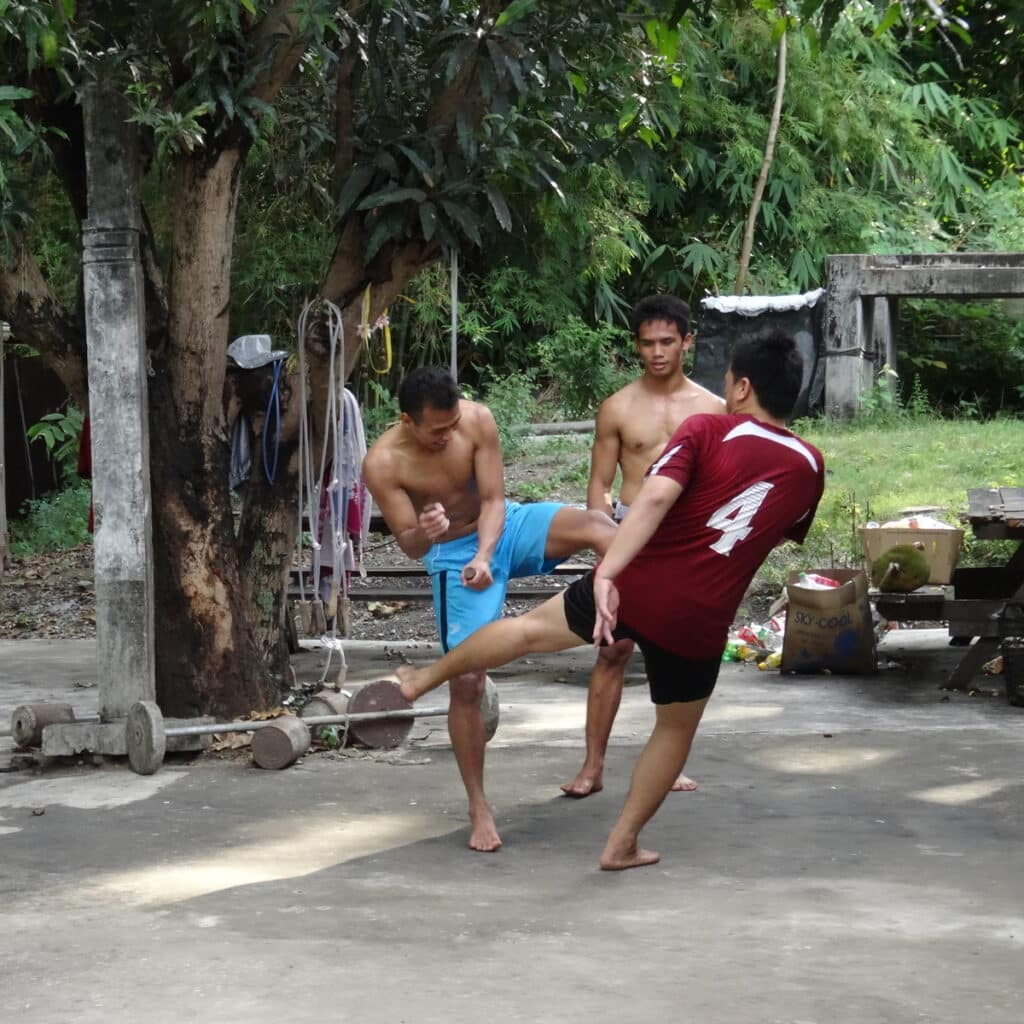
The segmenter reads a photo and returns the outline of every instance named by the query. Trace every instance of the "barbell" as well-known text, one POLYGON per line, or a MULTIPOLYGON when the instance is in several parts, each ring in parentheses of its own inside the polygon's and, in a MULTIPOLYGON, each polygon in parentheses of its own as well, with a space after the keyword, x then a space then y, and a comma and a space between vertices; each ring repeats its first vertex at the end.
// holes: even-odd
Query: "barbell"
MULTIPOLYGON (((379 680, 354 690, 328 695, 322 693, 303 711, 316 710, 325 705, 339 710, 332 714, 303 714, 301 718, 288 715, 273 719, 249 720, 166 727, 159 707, 153 701, 138 701, 129 709, 126 726, 127 750, 130 766, 138 774, 148 775, 157 772, 165 759, 167 737, 209 735, 236 732, 253 732, 252 748, 253 758, 260 767, 275 769, 287 768, 308 750, 312 739, 311 728, 330 725, 344 725, 346 735, 369 746, 386 749, 398 746, 408 735, 414 719, 445 716, 449 709, 440 707, 414 709, 402 696, 394 680, 379 680)), ((481 705, 487 741, 495 734, 500 712, 495 683, 487 676, 481 705)))

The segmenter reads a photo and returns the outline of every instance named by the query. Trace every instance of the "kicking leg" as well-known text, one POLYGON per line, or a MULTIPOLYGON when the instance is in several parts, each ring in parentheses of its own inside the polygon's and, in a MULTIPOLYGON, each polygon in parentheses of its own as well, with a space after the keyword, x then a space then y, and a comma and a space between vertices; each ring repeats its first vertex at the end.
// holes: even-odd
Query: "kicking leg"
POLYGON ((573 781, 560 787, 569 797, 582 798, 603 789, 603 769, 607 745, 621 698, 626 666, 635 646, 634 642, 628 639, 600 649, 588 686, 586 729, 586 751, 584 764, 573 781))
POLYGON ((483 673, 462 674, 451 680, 448 728, 453 750, 467 794, 471 831, 468 844, 471 849, 483 852, 494 852, 501 846, 501 840, 496 828, 492 810, 485 796, 483 783, 485 740, 481 709, 481 702, 486 678, 483 673))
POLYGON ((590 549, 602 555, 606 552, 616 534, 617 526, 609 517, 602 512, 565 506, 554 515, 549 526, 545 543, 544 556, 546 560, 567 558, 582 550, 590 549))
POLYGON ((618 870, 654 864, 661 860, 658 853, 642 849, 638 845, 639 833, 660 806, 685 764, 698 725, 707 702, 707 698, 697 701, 656 705, 656 724, 651 736, 636 763, 625 804, 610 834, 600 858, 600 867, 605 870, 618 870))
POLYGON ((498 620, 478 630, 439 660, 421 669, 404 666, 397 670, 403 696, 411 702, 448 680, 469 673, 476 673, 505 664, 531 652, 542 653, 559 651, 582 645, 586 642, 569 628, 565 615, 563 594, 558 594, 523 616, 498 620))

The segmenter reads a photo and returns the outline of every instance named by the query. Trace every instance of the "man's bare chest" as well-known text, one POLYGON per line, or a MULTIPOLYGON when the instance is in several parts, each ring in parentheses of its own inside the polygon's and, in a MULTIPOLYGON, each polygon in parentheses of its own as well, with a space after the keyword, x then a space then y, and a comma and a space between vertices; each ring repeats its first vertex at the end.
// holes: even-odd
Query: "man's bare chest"
POLYGON ((621 447, 625 455, 638 457, 658 454, 686 417, 688 402, 671 402, 645 403, 636 401, 624 413, 620 428, 621 447))
POLYGON ((475 490, 474 462, 471 447, 459 445, 454 451, 450 448, 444 452, 405 460, 400 472, 400 485, 416 503, 428 501, 443 501, 453 495, 475 490))

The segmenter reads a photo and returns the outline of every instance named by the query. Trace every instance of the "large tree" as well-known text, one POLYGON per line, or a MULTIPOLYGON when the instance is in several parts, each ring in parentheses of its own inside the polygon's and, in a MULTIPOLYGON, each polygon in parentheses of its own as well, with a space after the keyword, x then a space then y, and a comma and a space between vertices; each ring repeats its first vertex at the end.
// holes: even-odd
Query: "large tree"
MULTIPOLYGON (((147 192, 166 213, 160 218, 142 210, 150 400, 159 703, 171 714, 234 713, 275 700, 287 665, 282 638, 286 569, 295 538, 296 428, 300 410, 295 372, 285 381, 279 472, 273 485, 255 468, 237 532, 231 516, 225 407, 233 242, 240 195, 253 150, 309 178, 321 196, 331 245, 305 290, 341 307, 349 340, 357 338, 363 295, 372 284, 372 318, 388 307, 415 274, 450 250, 478 244, 490 223, 511 223, 505 192, 552 189, 583 135, 594 140, 620 115, 632 52, 644 44, 644 22, 678 20, 692 4, 598 0, 582 5, 527 1, 417 4, 401 0, 236 0, 109 0, 12 3, 0 0, 0 57, 12 74, 0 97, 6 149, 0 184, 4 249, 0 253, 0 316, 56 370, 79 406, 87 406, 85 335, 81 303, 60 301, 31 246, 31 185, 50 167, 79 223, 88 215, 80 95, 84 83, 97 77, 129 98, 150 162, 147 192)), ((310 412, 322 418, 326 345, 314 332, 309 355, 310 412)), ((239 394, 255 412, 265 405, 267 380, 239 394)), ((359 346, 348 345, 346 373, 359 346)))
MULTIPOLYGON (((277 185, 286 205, 300 203, 308 244, 281 309, 281 322, 293 321, 303 298, 318 296, 344 311, 347 374, 356 358, 363 297, 372 285, 372 319, 389 306, 417 273, 453 252, 475 247, 540 196, 558 194, 572 173, 615 155, 628 176, 642 177, 655 164, 659 147, 682 130, 688 83, 675 69, 694 21, 743 9, 735 0, 590 0, 585 4, 523 0, 413 2, 409 0, 98 0, 0 1, 0 60, 9 71, 0 98, 0 317, 58 373, 79 406, 87 406, 85 332, 80 298, 58 285, 33 248, 33 214, 41 182, 57 182, 78 225, 87 215, 81 89, 95 78, 127 97, 148 158, 142 245, 146 288, 157 619, 157 697, 167 713, 236 713, 274 701, 287 670, 282 633, 286 570, 295 539, 296 435, 302 389, 294 368, 284 380, 278 475, 272 485, 256 465, 236 530, 228 492, 227 401, 248 406, 259 430, 271 380, 254 375, 240 386, 226 370, 229 335, 251 325, 231 288, 236 225, 280 224, 277 185)), ((309 413, 322 431, 327 350, 321 323, 315 323, 308 356, 309 413)), ((844 4, 804 0, 800 15, 833 23, 844 4)), ((291 248, 266 231, 260 242, 267 251, 291 248)))

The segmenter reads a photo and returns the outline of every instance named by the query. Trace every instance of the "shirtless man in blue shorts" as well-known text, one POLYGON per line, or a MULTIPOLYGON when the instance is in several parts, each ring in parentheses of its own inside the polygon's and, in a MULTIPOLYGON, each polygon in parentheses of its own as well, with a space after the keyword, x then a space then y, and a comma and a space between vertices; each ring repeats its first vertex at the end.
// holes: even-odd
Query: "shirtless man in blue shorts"
MULTIPOLYGON (((431 578, 440 642, 445 653, 460 644, 481 627, 500 618, 509 578, 549 572, 555 565, 585 548, 604 554, 616 533, 615 524, 603 513, 552 503, 520 505, 505 500, 501 449, 493 416, 484 405, 460 398, 454 379, 443 369, 426 367, 411 371, 399 388, 400 421, 373 444, 363 464, 364 479, 402 551, 411 558, 421 559, 431 578)), ((484 729, 480 706, 486 673, 479 671, 458 675, 450 681, 449 735, 468 797, 472 850, 490 852, 502 844, 483 787, 484 729)))

